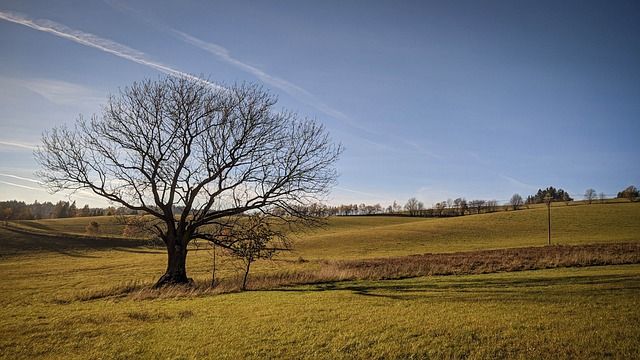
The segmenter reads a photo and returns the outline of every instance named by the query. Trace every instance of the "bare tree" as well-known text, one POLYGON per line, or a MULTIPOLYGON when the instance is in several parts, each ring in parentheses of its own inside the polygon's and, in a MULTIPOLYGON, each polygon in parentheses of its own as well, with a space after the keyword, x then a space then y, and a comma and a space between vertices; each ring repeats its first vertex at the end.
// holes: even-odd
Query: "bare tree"
POLYGON ((606 194, 603 192, 602 191, 599 195, 600 202, 603 203, 604 203, 606 198, 606 194))
POLYGON ((594 199, 596 199, 597 195, 597 191, 591 188, 589 189, 587 189, 584 195, 585 201, 586 199, 588 203, 591 204, 594 199))
POLYGON ((433 206, 435 216, 438 217, 442 216, 445 208, 446 208, 446 202, 442 201, 444 202, 438 202, 435 204, 433 206))
POLYGON ((393 204, 391 206, 392 211, 390 212, 397 213, 401 211, 402 211, 402 206, 399 204, 394 200, 393 204))
POLYGON ((523 203, 523 198, 518 194, 514 194, 511 198, 509 204, 510 205, 513 207, 513 210, 518 210, 521 205, 522 207, 523 203))
POLYGON ((478 200, 473 200, 469 202, 470 207, 475 210, 477 214, 480 214, 485 205, 486 201, 481 199, 476 199, 478 200))
POLYGON ((269 219, 259 214, 251 214, 253 215, 243 217, 237 222, 235 227, 230 231, 228 236, 232 239, 231 244, 231 255, 241 260, 244 265, 244 274, 241 289, 246 291, 246 285, 251 265, 257 260, 262 259, 271 259, 278 250, 288 248, 288 240, 283 232, 276 230, 282 227, 270 224, 269 219), (284 246, 281 248, 277 248, 277 241, 284 246))
POLYGON ((417 198, 413 197, 408 200, 404 207, 407 212, 408 210, 408 212, 410 216, 417 216, 424 208, 424 204, 416 199, 417 198))
POLYGON ((457 215, 462 216, 464 215, 468 208, 468 204, 466 199, 464 198, 456 198, 454 201, 454 206, 457 213, 457 215))
POLYGON ((230 249, 234 242, 208 229, 224 229, 228 222, 243 213, 259 212, 289 220, 311 220, 297 211, 300 206, 323 200, 337 179, 334 165, 343 149, 331 141, 324 127, 311 120, 283 110, 275 111, 276 98, 259 86, 242 84, 226 88, 208 82, 176 77, 167 77, 156 80, 143 80, 121 90, 117 96, 110 95, 100 117, 95 115, 89 120, 80 117, 73 128, 62 126, 44 134, 35 156, 43 170, 37 174, 51 191, 87 189, 117 205, 148 215, 155 220, 151 227, 166 246, 168 257, 167 272, 157 281, 156 286, 187 283, 186 264, 187 246, 193 239, 203 239, 230 249), (178 215, 174 210, 177 205, 183 210, 178 215))
POLYGON ((485 207, 487 212, 489 212, 489 213, 498 211, 498 201, 496 200, 488 200, 485 207))

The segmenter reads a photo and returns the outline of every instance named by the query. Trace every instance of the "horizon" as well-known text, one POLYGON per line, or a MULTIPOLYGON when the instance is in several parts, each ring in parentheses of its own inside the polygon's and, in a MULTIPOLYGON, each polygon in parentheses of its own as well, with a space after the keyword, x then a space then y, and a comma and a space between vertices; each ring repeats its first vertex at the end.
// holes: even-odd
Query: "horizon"
POLYGON ((6 0, 0 7, 0 201, 74 201, 94 207, 109 207, 109 202, 87 192, 49 195, 33 176, 39 168, 32 155, 42 133, 56 126, 73 124, 80 114, 86 118, 99 113, 108 96, 134 82, 163 75, 209 76, 217 85, 246 81, 263 85, 279 98, 278 105, 324 124, 334 140, 347 147, 336 167, 341 176, 326 204, 403 204, 413 196, 429 207, 438 202, 457 198, 495 200, 505 204, 516 192, 524 198, 550 186, 567 191, 575 200, 581 200, 587 188, 612 197, 631 185, 639 186, 640 118, 640 4, 622 1, 606 2, 465 3, 431 2, 367 2, 363 1, 308 3, 280 1, 268 3, 257 2, 162 4, 146 1, 133 4, 112 0, 70 7, 56 1, 37 4, 6 0))

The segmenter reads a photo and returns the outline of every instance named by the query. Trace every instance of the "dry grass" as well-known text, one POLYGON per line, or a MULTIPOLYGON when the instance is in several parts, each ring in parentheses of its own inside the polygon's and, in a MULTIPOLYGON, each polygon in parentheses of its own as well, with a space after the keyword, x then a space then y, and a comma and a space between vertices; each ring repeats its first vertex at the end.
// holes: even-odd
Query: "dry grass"
POLYGON ((565 267, 572 267, 640 263, 640 243, 619 243, 617 244, 592 244, 588 245, 533 247, 437 254, 414 255, 382 259, 346 260, 329 262, 330 267, 339 272, 348 272, 355 279, 395 279, 409 277, 437 275, 458 275, 479 274, 565 267))
MULTIPOLYGON (((400 279, 427 276, 464 275, 483 274, 557 268, 634 264, 640 263, 640 243, 615 243, 613 244, 565 245, 474 251, 451 253, 415 255, 385 258, 356 260, 320 260, 315 262, 320 266, 318 270, 287 270, 271 273, 264 273, 251 276, 248 285, 249 290, 262 290, 273 289, 285 286, 312 284, 357 280, 381 280, 400 279)), ((217 280, 216 287, 211 287, 208 281, 195 281, 192 285, 176 286, 160 289, 154 289, 151 284, 141 284, 137 282, 120 284, 111 287, 73 295, 69 301, 76 300, 80 301, 111 297, 126 297, 136 300, 179 298, 239 292, 241 288, 241 278, 225 278, 217 280)))
POLYGON ((307 284, 351 280, 365 280, 398 279, 423 276, 444 275, 464 275, 571 267, 630 264, 640 263, 640 243, 617 243, 612 244, 593 244, 587 245, 534 247, 435 254, 412 255, 386 258, 355 260, 323 260, 324 266, 320 270, 292 273, 286 273, 254 277, 251 285, 251 289, 265 289, 280 285, 307 284))
MULTIPOLYGON (((300 240, 295 251, 273 261, 258 262, 248 281, 250 290, 268 290, 240 292, 240 277, 230 260, 220 260, 216 288, 211 288, 211 254, 206 248, 190 251, 188 268, 195 281, 191 286, 150 289, 166 263, 166 252, 135 241, 70 236, 58 237, 0 228, 0 302, 0 359, 87 359, 110 358, 250 359, 281 358, 348 359, 358 358, 517 359, 570 358, 578 359, 639 358, 640 254, 640 203, 554 207, 554 243, 565 246, 540 247, 546 243, 545 209, 505 212, 454 219, 346 218, 332 219, 329 227, 300 240), (594 266, 590 265, 628 263, 632 265, 594 266), (473 274, 454 276, 420 276, 422 275, 473 274), (549 270, 518 271, 553 267, 549 270)), ((65 232, 67 222, 82 232, 88 223, 75 220, 35 222, 29 226, 50 233, 65 232)), ((103 224, 103 237, 120 232, 103 224)))

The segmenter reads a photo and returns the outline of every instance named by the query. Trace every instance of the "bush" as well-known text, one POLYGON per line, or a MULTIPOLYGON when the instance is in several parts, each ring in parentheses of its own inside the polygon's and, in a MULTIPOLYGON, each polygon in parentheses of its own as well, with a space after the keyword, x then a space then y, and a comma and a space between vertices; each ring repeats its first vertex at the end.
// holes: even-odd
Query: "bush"
POLYGON ((91 221, 87 227, 86 228, 87 233, 94 236, 99 235, 101 232, 101 228, 99 223, 95 221, 91 221))

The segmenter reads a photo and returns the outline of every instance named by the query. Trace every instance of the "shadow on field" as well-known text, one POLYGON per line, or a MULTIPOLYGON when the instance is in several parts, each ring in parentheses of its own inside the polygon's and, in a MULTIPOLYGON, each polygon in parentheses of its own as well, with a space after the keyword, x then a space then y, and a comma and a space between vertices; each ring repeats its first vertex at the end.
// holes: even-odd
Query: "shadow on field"
POLYGON ((35 252, 55 252, 64 255, 75 257, 95 257, 82 253, 87 250, 106 250, 111 249, 134 252, 153 252, 153 249, 146 249, 143 247, 148 246, 148 242, 143 240, 133 240, 114 238, 89 237, 68 235, 55 235, 39 234, 12 228, 0 228, 0 257, 24 254, 35 252))
POLYGON ((352 282, 318 284, 305 288, 292 288, 276 289, 272 291, 311 292, 338 291, 349 291, 356 295, 377 298, 384 298, 396 300, 411 300, 444 298, 461 302, 474 302, 490 300, 511 301, 517 302, 524 300, 545 303, 556 303, 559 297, 593 295, 596 288, 598 296, 614 296, 624 293, 635 292, 640 295, 640 278, 631 274, 625 275, 605 274, 607 275, 556 276, 551 273, 547 276, 542 276, 535 274, 530 275, 525 272, 519 272, 522 276, 506 278, 488 274, 469 277, 462 279, 457 276, 447 276, 429 277, 420 279, 363 281, 356 284, 352 282))

